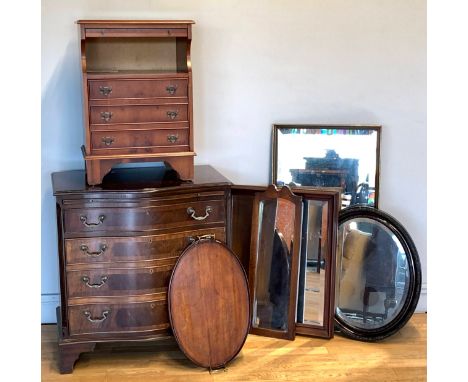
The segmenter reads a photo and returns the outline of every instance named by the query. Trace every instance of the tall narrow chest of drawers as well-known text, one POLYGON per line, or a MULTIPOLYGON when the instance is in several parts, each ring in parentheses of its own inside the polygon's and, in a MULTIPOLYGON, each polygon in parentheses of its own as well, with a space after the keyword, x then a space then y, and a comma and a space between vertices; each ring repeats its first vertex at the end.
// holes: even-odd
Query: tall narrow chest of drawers
MULTIPOLYGON (((229 218, 230 182, 209 166, 195 166, 193 182, 162 181, 158 188, 135 187, 119 178, 118 189, 111 184, 94 187, 86 185, 84 170, 67 171, 52 174, 53 188, 56 199, 57 214, 61 296, 61 305, 57 309, 60 367, 61 373, 70 373, 80 353, 93 350, 96 343, 101 342, 150 340, 166 337, 171 334, 167 306, 167 290, 172 270, 179 256, 188 245, 199 237, 210 235, 223 242, 229 242, 227 224, 229 218)), ((141 170, 138 175, 139 182, 145 177, 141 170)))
POLYGON ((194 22, 187 20, 144 20, 136 21, 114 20, 110 21, 96 20, 80 20, 81 54, 85 140, 82 150, 86 165, 87 181, 89 185, 97 185, 115 164, 131 162, 168 162, 185 180, 193 178, 193 158, 195 154, 193 140, 192 78, 190 51, 192 36, 191 27, 194 22))

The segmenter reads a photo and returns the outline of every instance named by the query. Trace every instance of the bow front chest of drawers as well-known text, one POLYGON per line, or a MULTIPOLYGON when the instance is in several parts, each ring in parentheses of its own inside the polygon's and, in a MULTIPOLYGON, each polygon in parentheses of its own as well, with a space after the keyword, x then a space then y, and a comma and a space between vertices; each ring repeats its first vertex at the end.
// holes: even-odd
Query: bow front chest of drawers
POLYGON ((85 144, 82 149, 86 165, 87 181, 90 185, 100 184, 103 178, 115 164, 131 162, 168 162, 185 180, 193 178, 193 158, 195 154, 193 144, 192 79, 190 49, 192 36, 191 29, 193 21, 161 20, 110 20, 80 20, 81 57, 85 135, 85 144))
MULTIPOLYGON (((167 304, 167 290, 172 270, 180 254, 193 241, 202 236, 209 235, 227 243, 227 223, 229 215, 230 182, 209 166, 195 166, 194 182, 162 182, 159 188, 134 188, 128 184, 120 182, 118 188, 94 187, 86 185, 84 170, 60 172, 52 174, 53 188, 56 199, 58 232, 61 296, 61 305, 57 309, 59 337, 60 372, 70 373, 80 353, 93 350, 96 343, 127 340, 137 341, 164 338, 171 334, 167 304)), ((139 180, 143 177, 140 171, 139 180)))

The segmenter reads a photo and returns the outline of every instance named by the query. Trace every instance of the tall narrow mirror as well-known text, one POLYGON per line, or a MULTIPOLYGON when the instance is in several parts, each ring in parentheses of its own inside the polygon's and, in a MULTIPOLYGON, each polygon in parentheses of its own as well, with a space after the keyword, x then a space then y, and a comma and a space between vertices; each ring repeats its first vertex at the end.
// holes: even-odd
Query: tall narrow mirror
POLYGON ((330 191, 326 193, 322 190, 313 195, 302 195, 303 201, 302 236, 300 263, 299 267, 298 298, 296 325, 296 333, 300 334, 331 338, 333 334, 334 288, 336 234, 339 206, 339 190, 330 191))
POLYGON ((314 125, 273 125, 272 163, 272 182, 277 185, 290 184, 298 186, 325 187, 342 187, 342 208, 357 204, 377 207, 379 194, 379 176, 380 126, 314 125))
POLYGON ((287 186, 278 189, 272 184, 265 192, 256 194, 253 210, 249 275, 252 314, 251 333, 294 340, 295 328, 296 302, 301 229, 302 206, 300 197, 294 195, 287 186))

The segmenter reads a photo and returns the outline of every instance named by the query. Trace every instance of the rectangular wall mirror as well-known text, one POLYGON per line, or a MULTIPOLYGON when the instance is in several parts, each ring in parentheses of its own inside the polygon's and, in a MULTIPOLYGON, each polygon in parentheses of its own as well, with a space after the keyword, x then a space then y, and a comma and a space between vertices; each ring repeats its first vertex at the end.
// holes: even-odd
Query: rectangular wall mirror
POLYGON ((340 187, 342 191, 342 208, 356 204, 362 204, 374 207, 378 207, 379 185, 379 164, 381 127, 374 125, 349 126, 345 125, 273 125, 272 159, 272 182, 279 186, 283 185, 321 187, 340 187))

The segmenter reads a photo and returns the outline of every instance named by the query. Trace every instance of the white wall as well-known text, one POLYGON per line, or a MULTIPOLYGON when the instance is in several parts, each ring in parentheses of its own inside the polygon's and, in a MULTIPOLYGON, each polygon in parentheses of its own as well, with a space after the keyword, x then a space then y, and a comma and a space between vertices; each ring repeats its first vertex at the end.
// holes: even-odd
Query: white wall
POLYGON ((78 29, 74 22, 79 19, 195 19, 192 44, 196 164, 211 164, 236 184, 268 184, 270 174, 270 136, 272 123, 357 123, 382 124, 380 208, 396 217, 410 232, 419 251, 423 267, 423 293, 418 310, 425 310, 426 260, 426 2, 422 0, 317 0, 302 1, 258 0, 187 0, 183 1, 121 0, 110 1, 102 0, 74 1, 42 0, 42 276, 43 322, 55 321, 51 307, 55 306, 59 289, 54 199, 52 195, 50 172, 85 167, 79 150, 83 142, 78 29))

